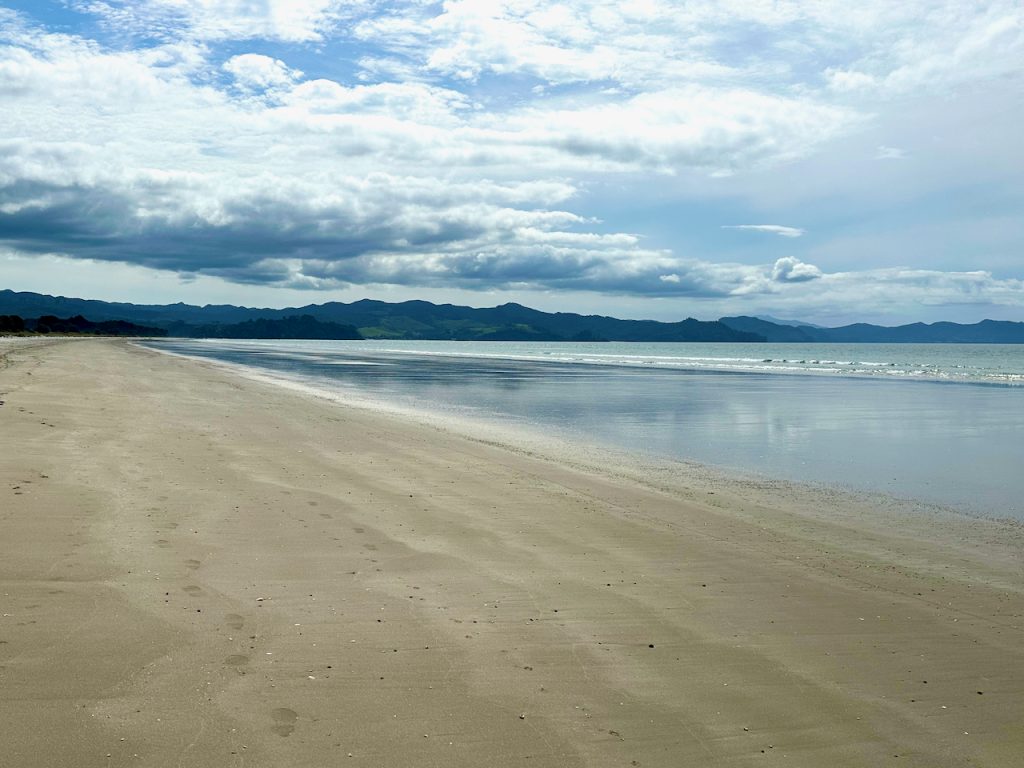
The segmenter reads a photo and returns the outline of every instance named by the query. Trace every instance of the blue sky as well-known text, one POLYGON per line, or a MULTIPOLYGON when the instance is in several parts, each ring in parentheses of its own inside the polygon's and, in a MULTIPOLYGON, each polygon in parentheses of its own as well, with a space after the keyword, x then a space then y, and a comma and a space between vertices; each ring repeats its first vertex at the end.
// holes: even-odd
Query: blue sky
POLYGON ((822 323, 1024 319, 1024 146, 1017 135, 1024 120, 1024 12, 1018 2, 863 2, 600 0, 402 0, 0 0, 0 287, 115 300, 284 306, 332 300, 421 298, 483 306, 515 300, 538 308, 666 319, 762 313, 822 323))

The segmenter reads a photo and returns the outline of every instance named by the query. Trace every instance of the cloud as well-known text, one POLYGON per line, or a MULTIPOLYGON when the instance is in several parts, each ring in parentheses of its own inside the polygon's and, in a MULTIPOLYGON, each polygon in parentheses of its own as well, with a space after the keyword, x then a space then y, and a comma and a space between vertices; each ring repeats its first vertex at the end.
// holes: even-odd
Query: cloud
POLYGON ((639 167, 669 173, 698 168, 718 176, 768 166, 801 157, 813 151, 815 147, 847 131, 858 119, 854 113, 803 99, 778 96, 744 89, 708 89, 694 86, 661 90, 598 106, 573 109, 546 110, 532 109, 508 115, 506 124, 519 130, 529 142, 612 167, 639 167))
POLYGON ((278 88, 290 85, 303 76, 303 72, 288 67, 283 61, 264 55, 251 53, 238 55, 229 59, 224 63, 223 68, 232 75, 239 87, 252 90, 266 90, 272 88, 278 88))
POLYGON ((1024 8, 1011 0, 998 0, 978 6, 947 0, 943 2, 887 4, 887 9, 870 3, 864 14, 868 27, 852 38, 853 50, 858 52, 846 64, 828 67, 826 76, 832 88, 840 92, 865 92, 888 97, 923 90, 946 92, 966 83, 1010 76, 1019 72, 1019 63, 1024 53, 1024 8))
MULTIPOLYGON (((219 67, 233 76, 233 86, 220 89, 209 83, 212 66, 195 45, 176 43, 116 52, 86 40, 23 28, 0 50, 0 85, 11 115, 0 130, 0 238, 22 250, 142 264, 153 268, 218 275, 234 281, 327 286, 358 281, 436 282, 444 278, 465 285, 600 285, 612 291, 620 278, 634 291, 663 285, 644 265, 656 258, 631 233, 593 233, 593 220, 564 208, 580 188, 571 176, 585 171, 729 174, 802 155, 822 137, 843 129, 844 112, 796 99, 736 89, 714 90, 692 87, 636 95, 601 104, 514 107, 502 112, 487 111, 459 90, 418 82, 347 85, 323 78, 310 80, 281 60, 254 52, 233 56, 219 67), (272 100, 252 100, 250 92, 272 91, 272 100)), ((711 285, 704 277, 687 285, 711 285)))
MULTIPOLYGON (((819 278, 810 281, 779 283, 771 281, 771 266, 763 268, 759 278, 754 269, 748 279, 748 291, 741 286, 725 295, 689 299, 687 305, 695 316, 709 318, 740 314, 770 315, 790 317, 833 325, 867 321, 895 324, 920 320, 957 320, 961 322, 975 322, 981 317, 999 317, 1010 320, 1019 319, 1024 305, 1024 281, 1014 278, 999 278, 986 271, 949 271, 914 269, 903 267, 851 271, 823 272, 819 278)), ((650 295, 644 301, 650 304, 650 295)))
POLYGON ((367 4, 353 0, 78 0, 73 3, 78 10, 96 15, 117 31, 147 37, 160 33, 169 39, 181 36, 208 41, 265 39, 296 43, 319 41, 341 21, 367 4))
POLYGON ((859 317, 911 312, 915 314, 926 312, 930 308, 946 308, 946 317, 950 308, 975 306, 991 312, 996 307, 1016 308, 1018 313, 1024 305, 1024 280, 1013 278, 998 278, 988 271, 943 271, 896 267, 892 268, 824 273, 816 280, 786 286, 784 291, 759 297, 764 311, 789 310, 807 316, 827 317, 838 312, 859 317))
POLYGON ((770 233, 789 238, 797 238, 806 233, 804 229, 781 225, 769 224, 761 224, 757 225, 747 224, 741 225, 723 225, 722 229, 735 229, 756 231, 770 233))
POLYGON ((907 155, 906 151, 900 148, 881 145, 877 148, 876 159, 891 160, 899 160, 906 159, 907 155))
POLYGON ((772 280, 785 283, 804 282, 817 279, 823 276, 819 268, 811 264, 804 263, 794 257, 783 257, 776 261, 771 272, 772 280))
POLYGON ((401 11, 363 20, 354 28, 358 38, 379 44, 417 63, 424 70, 460 80, 474 81, 484 75, 527 74, 557 85, 612 80, 634 87, 712 79, 725 79, 737 73, 737 68, 716 59, 708 48, 709 38, 695 33, 697 25, 715 16, 707 8, 688 13, 673 3, 662 0, 626 4, 605 0, 552 3, 533 0, 518 2, 453 0, 438 8, 432 4, 404 3, 401 11))
POLYGON ((361 18, 353 27, 355 36, 387 52, 371 59, 378 68, 385 59, 456 80, 475 81, 487 75, 535 77, 551 85, 612 82, 636 92, 692 83, 730 85, 758 80, 803 89, 821 77, 833 92, 850 95, 907 93, 919 88, 944 90, 957 84, 1016 73, 1024 48, 1024 11, 1014 0, 995 0, 980 6, 949 0, 896 3, 872 0, 855 4, 808 2, 763 3, 740 0, 690 2, 682 6, 670 0, 624 3, 613 0, 486 0, 453 0, 440 4, 409 1, 388 3, 389 12, 361 18))
POLYGON ((834 90, 841 93, 860 92, 867 92, 879 89, 879 83, 876 78, 864 72, 835 69, 831 68, 825 71, 825 75, 830 86, 834 90))

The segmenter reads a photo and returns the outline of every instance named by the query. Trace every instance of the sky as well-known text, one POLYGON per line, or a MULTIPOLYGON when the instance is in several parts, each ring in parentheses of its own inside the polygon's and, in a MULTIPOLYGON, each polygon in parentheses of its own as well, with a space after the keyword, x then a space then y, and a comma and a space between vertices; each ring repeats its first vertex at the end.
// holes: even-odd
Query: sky
POLYGON ((222 303, 282 307, 329 301, 422 299, 484 307, 515 301, 541 309, 669 320, 748 314, 821 323, 1024 320, 1024 8, 1020 2, 845 0, 448 0, 0 0, 0 288, 140 303, 222 303))

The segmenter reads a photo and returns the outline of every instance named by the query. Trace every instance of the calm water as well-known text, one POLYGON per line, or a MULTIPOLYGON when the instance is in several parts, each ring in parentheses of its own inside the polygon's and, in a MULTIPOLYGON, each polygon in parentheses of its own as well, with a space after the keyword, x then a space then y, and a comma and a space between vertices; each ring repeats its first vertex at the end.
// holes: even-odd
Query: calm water
POLYGON ((252 367, 333 391, 346 391, 408 406, 536 427, 568 437, 577 436, 632 450, 793 480, 817 482, 942 504, 976 513, 1024 519, 1024 345, 827 345, 587 344, 435 342, 171 341, 153 343, 161 349, 252 367))

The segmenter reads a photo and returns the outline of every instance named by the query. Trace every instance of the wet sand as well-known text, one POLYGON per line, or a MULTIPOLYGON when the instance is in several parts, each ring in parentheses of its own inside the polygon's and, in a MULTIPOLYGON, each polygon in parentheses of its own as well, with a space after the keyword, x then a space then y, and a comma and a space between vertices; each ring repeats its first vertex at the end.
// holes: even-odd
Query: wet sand
POLYGON ((549 447, 514 448, 492 435, 466 436, 425 423, 326 401, 116 341, 85 340, 8 344, 0 344, 0 528, 0 764, 15 766, 846 766, 1017 766, 1024 751, 1024 541, 1021 525, 918 514, 780 484, 722 481, 685 465, 650 467, 549 447))

